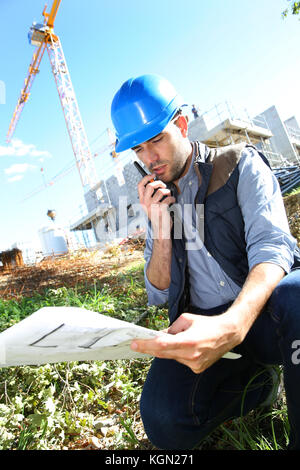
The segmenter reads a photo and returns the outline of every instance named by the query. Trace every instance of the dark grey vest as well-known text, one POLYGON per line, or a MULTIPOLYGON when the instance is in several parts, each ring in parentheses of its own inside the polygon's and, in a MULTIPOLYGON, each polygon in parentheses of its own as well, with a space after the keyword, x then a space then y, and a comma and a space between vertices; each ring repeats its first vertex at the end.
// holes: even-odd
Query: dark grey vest
MULTIPOLYGON (((200 158, 200 153, 195 157, 196 168, 199 178, 199 188, 195 200, 195 204, 204 204, 204 245, 219 264, 225 273, 239 286, 243 285, 249 272, 244 231, 244 223, 242 215, 237 199, 237 188, 239 177, 238 164, 246 144, 244 143, 216 149, 205 149, 208 156, 204 163, 200 158)), ((187 256, 184 239, 173 239, 171 274, 171 283, 169 289, 169 315, 171 323, 184 311, 188 308, 189 298, 187 260, 187 256)), ((269 165, 264 155, 260 153, 261 158, 269 165)))

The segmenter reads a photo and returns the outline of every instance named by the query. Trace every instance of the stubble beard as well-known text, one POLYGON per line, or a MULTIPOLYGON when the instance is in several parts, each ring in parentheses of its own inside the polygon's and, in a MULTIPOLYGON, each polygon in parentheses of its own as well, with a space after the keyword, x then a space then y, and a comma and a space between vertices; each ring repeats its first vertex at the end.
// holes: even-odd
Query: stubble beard
POLYGON ((188 157, 188 155, 186 155, 180 152, 177 152, 174 156, 174 158, 172 166, 170 166, 170 176, 168 177, 168 181, 163 181, 167 183, 168 183, 176 181, 180 178, 184 171, 187 163, 188 157))

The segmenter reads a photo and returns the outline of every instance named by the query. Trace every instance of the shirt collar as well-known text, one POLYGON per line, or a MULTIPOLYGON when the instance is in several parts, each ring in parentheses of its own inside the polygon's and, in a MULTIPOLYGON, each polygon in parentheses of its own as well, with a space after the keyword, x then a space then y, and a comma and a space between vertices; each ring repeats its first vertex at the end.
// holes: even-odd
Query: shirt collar
POLYGON ((205 162, 206 159, 209 153, 209 149, 203 144, 197 141, 193 141, 195 142, 191 142, 193 150, 188 162, 187 161, 187 166, 182 177, 174 183, 181 194, 187 183, 192 180, 196 175, 198 179, 198 177, 195 171, 195 167, 196 163, 201 162, 205 162))

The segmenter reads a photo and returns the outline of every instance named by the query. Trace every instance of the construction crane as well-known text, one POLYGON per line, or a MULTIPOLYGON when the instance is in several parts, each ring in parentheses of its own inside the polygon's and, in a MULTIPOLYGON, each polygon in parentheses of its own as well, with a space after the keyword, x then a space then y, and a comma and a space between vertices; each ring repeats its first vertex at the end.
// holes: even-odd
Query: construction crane
POLYGON ((29 67, 27 76, 11 121, 7 135, 6 141, 9 143, 13 135, 23 108, 29 97, 31 88, 39 69, 42 58, 46 49, 48 54, 52 71, 55 81, 66 123, 82 185, 85 192, 94 187, 97 182, 96 172, 93 157, 90 151, 88 142, 75 94, 59 37, 54 32, 54 24, 61 0, 54 0, 49 13, 46 11, 47 7, 46 4, 42 13, 44 20, 43 24, 33 23, 30 29, 28 36, 30 44, 36 47, 29 67))

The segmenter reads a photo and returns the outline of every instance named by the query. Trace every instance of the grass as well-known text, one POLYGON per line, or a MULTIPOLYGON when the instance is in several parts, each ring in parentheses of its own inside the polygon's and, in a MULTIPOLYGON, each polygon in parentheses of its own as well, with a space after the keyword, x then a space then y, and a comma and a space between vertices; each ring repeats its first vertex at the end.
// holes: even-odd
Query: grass
MULTIPOLYGON (((147 359, 132 360, 76 362, 5 368, 0 370, 0 449, 20 450, 41 449, 153 449, 144 432, 139 413, 139 399, 151 360, 147 359)), ((155 329, 163 329, 168 325, 167 308, 147 307, 143 276, 143 263, 139 262, 133 265, 128 269, 96 282, 89 286, 79 285, 74 288, 49 289, 18 300, 0 300, 0 331, 6 329, 42 307, 49 306, 76 306, 103 313, 126 321, 137 322, 143 326, 155 329)), ((198 449, 264 449, 285 449, 288 438, 288 424, 285 404, 282 400, 279 405, 268 413, 256 412, 222 425, 202 442, 198 449)))
POLYGON ((285 195, 285 197, 286 197, 298 194, 300 193, 300 186, 298 186, 292 190, 285 195))

